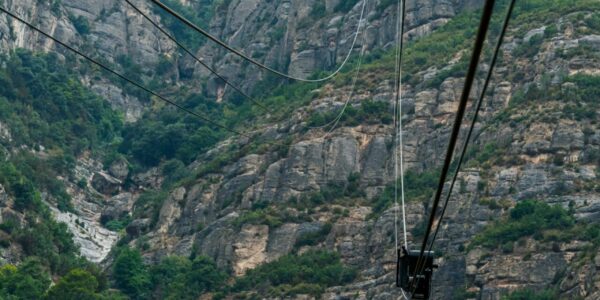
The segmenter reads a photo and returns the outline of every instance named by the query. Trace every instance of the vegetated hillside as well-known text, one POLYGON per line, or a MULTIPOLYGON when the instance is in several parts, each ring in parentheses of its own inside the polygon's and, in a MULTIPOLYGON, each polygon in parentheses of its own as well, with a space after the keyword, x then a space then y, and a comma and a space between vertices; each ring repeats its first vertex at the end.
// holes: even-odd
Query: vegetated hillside
POLYGON ((68 215, 76 212, 70 190, 83 188, 87 183, 84 178, 77 186, 69 182, 77 182, 78 175, 74 168, 79 157, 110 152, 111 143, 121 135, 122 117, 110 108, 109 104, 80 83, 77 77, 58 61, 55 54, 35 55, 26 51, 17 50, 8 57, 3 55, 0 59, 3 67, 0 73, 1 86, 0 107, 1 122, 0 165, 0 258, 0 299, 40 299, 47 293, 49 299, 62 299, 69 293, 92 297, 111 297, 113 293, 106 291, 107 279, 99 267, 80 256, 79 247, 67 225, 56 220, 50 208, 68 215), (62 277, 58 284, 50 288, 53 278, 62 277), (72 286, 79 286, 80 290, 74 291, 72 286))
MULTIPOLYGON (((207 293, 216 297, 299 297, 304 294, 326 299, 341 296, 364 298, 400 296, 393 284, 395 263, 393 210, 392 105, 393 49, 384 46, 393 38, 393 5, 385 1, 369 4, 368 42, 388 31, 387 38, 359 45, 368 49, 353 98, 337 129, 328 134, 327 128, 316 128, 334 119, 349 94, 357 60, 353 60, 333 82, 322 84, 281 83, 272 79, 241 81, 277 112, 268 116, 241 100, 214 102, 214 87, 164 88, 161 82, 188 83, 183 75, 194 63, 166 61, 157 64, 156 73, 148 72, 150 63, 136 60, 138 56, 121 55, 108 62, 191 107, 231 126, 252 131, 253 139, 233 137, 165 106, 116 80, 68 57, 66 65, 56 64, 56 57, 19 51, 5 58, 3 98, 2 139, 6 158, 2 171, 2 217, 0 257, 9 264, 0 271, 2 296, 63 298, 81 292, 91 297, 170 298, 194 298, 207 293), (114 105, 121 100, 134 98, 148 107, 145 114, 133 124, 127 106, 114 105), (110 279, 76 256, 76 243, 88 260, 103 261, 110 279), (124 116, 110 110, 91 90, 108 99, 124 116), (67 223, 75 243, 66 228, 52 220, 48 205, 57 219, 67 223), (107 295, 109 286, 120 290, 123 295, 107 295), (51 279, 59 283, 47 292, 51 279)), ((598 127, 597 52, 600 30, 595 1, 529 1, 518 5, 476 134, 436 247, 440 266, 434 281, 435 299, 511 299, 598 298, 599 194, 600 137, 598 127)), ((461 13, 436 30, 408 43, 404 67, 405 154, 410 245, 419 244, 467 63, 479 15, 478 11, 461 13)), ((279 4, 231 1, 215 7, 223 11, 211 20, 215 29, 261 27, 260 15, 272 16, 279 4), (250 12, 246 26, 239 27, 241 12, 250 12)), ((311 17, 315 26, 333 22, 339 15, 354 19, 360 8, 339 2, 322 16, 306 9, 308 3, 295 4, 299 19, 311 17)), ((411 35, 438 27, 465 4, 457 1, 450 12, 437 11, 420 27, 411 22, 411 35)), ((102 36, 98 31, 121 32, 103 27, 102 17, 91 23, 88 15, 82 14, 87 21, 76 17, 72 20, 79 33, 102 36)), ((309 43, 294 42, 296 58, 308 48, 319 48, 304 28, 294 33, 288 29, 285 34, 309 43)), ((55 4, 65 12, 81 6, 76 0, 55 4)), ((104 18, 121 21, 121 10, 109 10, 104 18)), ((225 71, 236 68, 230 59, 215 64, 225 71)), ((424 17, 432 6, 410 7, 424 17)), ((239 33, 239 43, 246 45, 254 40, 239 33)), ((129 51, 140 51, 134 42, 127 43, 129 51)), ((502 15, 498 13, 493 28, 499 28, 502 15)), ((211 16, 199 15, 195 21, 204 22, 211 16)), ((57 16, 42 14, 41 22, 57 16)), ((126 30, 141 26, 133 21, 126 30)), ((499 30, 493 29, 490 46, 499 30)), ((173 31, 175 24, 163 21, 173 31)), ((326 9, 337 1, 326 1, 326 9)), ((161 57, 150 52, 149 59, 161 57)))

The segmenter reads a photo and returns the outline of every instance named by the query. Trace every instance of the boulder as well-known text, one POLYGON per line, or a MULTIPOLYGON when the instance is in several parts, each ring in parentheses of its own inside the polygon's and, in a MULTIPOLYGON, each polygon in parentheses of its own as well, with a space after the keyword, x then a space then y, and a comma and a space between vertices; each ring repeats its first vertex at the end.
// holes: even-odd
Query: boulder
POLYGON ((130 211, 130 203, 132 203, 133 198, 132 194, 128 193, 123 193, 110 198, 107 202, 106 206, 102 212, 101 217, 101 223, 106 224, 107 222, 125 217, 130 211))
POLYGON ((582 149, 584 145, 584 135, 582 131, 579 127, 576 122, 568 121, 561 121, 556 129, 553 134, 552 139, 551 147, 553 151, 564 150, 564 151, 577 150, 582 149))
POLYGON ((544 36, 545 32, 546 26, 544 26, 539 28, 531 30, 525 34, 524 38, 524 42, 529 42, 533 37, 540 36, 544 36))
POLYGON ((310 50, 305 50, 292 56, 290 66, 289 65, 290 74, 293 76, 303 78, 311 75, 315 71, 317 63, 316 53, 315 50, 309 49, 310 50))
POLYGON ((97 191, 105 195, 114 195, 119 192, 122 182, 116 178, 113 177, 103 172, 97 172, 93 175, 91 183, 93 188, 97 191))
POLYGON ((589 46, 595 49, 596 50, 600 50, 600 35, 588 35, 579 39, 579 41, 581 44, 589 46))
POLYGON ((125 180, 129 174, 129 169, 128 162, 124 159, 118 159, 112 163, 109 169, 109 173, 116 178, 120 180, 125 180))
POLYGON ((151 220, 148 218, 144 218, 146 219, 137 219, 133 221, 126 227, 126 231, 129 235, 133 237, 137 237, 148 230, 149 229, 151 224, 151 220))
POLYGON ((4 207, 8 205, 8 195, 5 190, 3 186, 0 183, 0 207, 4 207))

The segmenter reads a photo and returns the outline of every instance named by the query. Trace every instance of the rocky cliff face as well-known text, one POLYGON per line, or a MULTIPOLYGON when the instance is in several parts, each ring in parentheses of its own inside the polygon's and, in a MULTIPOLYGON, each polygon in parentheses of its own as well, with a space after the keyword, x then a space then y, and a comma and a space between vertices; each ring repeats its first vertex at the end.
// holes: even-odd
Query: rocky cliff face
MULTIPOLYGON (((306 77, 316 70, 332 68, 343 60, 347 54, 359 20, 362 4, 357 2, 349 12, 335 11, 340 1, 326 1, 325 8, 328 13, 324 18, 318 4, 311 2, 289 2, 231 1, 211 22, 211 31, 233 45, 265 63, 290 72, 295 76, 306 77)), ((147 70, 155 68, 162 56, 176 57, 176 47, 124 2, 112 1, 91 4, 75 0, 41 2, 33 1, 6 1, 3 6, 59 39, 117 66, 121 57, 131 57, 134 62, 147 70), (81 27, 87 23, 87 30, 81 27)), ((410 36, 422 36, 444 23, 458 11, 478 5, 467 1, 452 3, 432 1, 408 7, 409 13, 408 27, 410 36)), ((24 24, 5 16, 0 19, 0 51, 7 53, 17 48, 24 48, 36 51, 49 51, 67 54, 64 49, 27 28, 24 24)), ((365 9, 365 19, 362 25, 366 29, 368 45, 356 45, 370 49, 389 48, 394 39, 394 7, 381 7, 378 1, 369 1, 365 9)), ((137 96, 127 93, 122 87, 103 77, 82 78, 83 82, 113 105, 117 109, 123 111, 126 121, 133 122, 141 117, 144 106, 137 96)), ((230 79, 249 90, 257 80, 243 80, 256 72, 252 68, 243 66, 214 46, 208 45, 198 50, 199 56, 214 67, 222 74, 229 74, 230 79), (212 57, 226 57, 214 61, 212 57)), ((208 71, 187 57, 180 62, 176 59, 173 63, 178 66, 180 74, 192 69, 195 78, 201 82, 208 81, 208 91, 216 96, 223 86, 210 80, 208 71)), ((86 233, 81 244, 103 244, 101 251, 94 246, 86 252, 95 260, 103 258, 116 240, 112 236, 106 241, 95 241, 94 235, 86 233), (97 256, 98 251, 104 254, 97 256)), ((160 20, 149 3, 141 1, 134 2, 153 18, 160 20)), ((96 207, 95 220, 99 220, 98 212, 104 205, 85 204, 85 208, 96 207)), ((87 200, 90 196, 82 197, 79 191, 72 190, 76 199, 87 200)), ((87 178, 92 182, 103 181, 100 174, 87 178)), ((88 172, 101 172, 101 167, 83 168, 88 172)), ((60 216, 63 221, 71 220, 74 227, 76 217, 60 216)), ((194 7, 194 3, 182 3, 193 9, 203 9, 194 7)), ((101 194, 112 195, 112 191, 103 191, 99 188, 101 194)), ((105 230, 98 227, 93 227, 92 231, 105 230)))
MULTIPOLYGON (((358 24, 362 3, 357 3, 349 12, 335 11, 341 1, 325 1, 324 7, 314 1, 228 1, 227 7, 220 7, 210 24, 210 31, 238 49, 266 64, 300 77, 306 77, 318 70, 332 69, 346 57, 358 24)), ((101 3, 87 3, 76 0, 67 0, 31 1, 6 1, 4 6, 61 40, 77 46, 111 63, 116 63, 120 57, 127 56, 146 70, 154 69, 161 57, 171 58, 179 73, 207 83, 207 92, 218 98, 222 96, 224 85, 210 76, 210 72, 190 58, 176 56, 176 46, 150 24, 124 1, 105 1, 101 3)), ((446 22, 460 10, 476 8, 480 1, 468 0, 430 0, 408 6, 408 36, 413 37, 423 36, 446 22)), ((368 49, 388 48, 394 40, 395 23, 394 19, 395 7, 383 7, 380 1, 373 0, 367 2, 363 27, 367 32, 366 42, 368 49)), ((240 61, 216 46, 209 44, 198 50, 199 57, 233 82, 249 91, 258 80, 255 68, 242 65, 240 61)), ((18 48, 65 53, 63 49, 14 20, 2 17, 0 21, 0 51, 5 52, 18 48)), ((134 121, 141 116, 143 106, 136 97, 125 94, 120 87, 104 80, 87 82, 94 90, 124 112, 128 121, 134 121)), ((140 1, 133 2, 156 20, 160 20, 151 3, 140 1)), ((206 7, 196 7, 194 2, 183 2, 190 9, 202 10, 206 7)))
MULTIPOLYGON (((395 38, 395 24, 396 7, 385 1, 367 1, 364 14, 365 18, 361 26, 366 32, 366 37, 358 39, 358 44, 351 48, 364 3, 357 1, 349 1, 354 4, 348 12, 340 11, 341 1, 337 0, 325 1, 306 0, 298 1, 278 1, 270 2, 254 0, 250 1, 234 0, 211 21, 211 31, 229 44, 264 63, 282 71, 287 71, 294 76, 303 78, 313 74, 316 70, 333 70, 347 55, 349 51, 363 47, 368 50, 387 49, 393 45, 395 38)), ((462 0, 444 1, 429 0, 407 3, 407 37, 414 38, 424 36, 436 28, 444 24, 458 12, 478 7, 482 1, 466 1, 462 0)), ((251 89, 254 83, 259 81, 265 74, 257 75, 256 66, 246 66, 237 58, 212 44, 208 44, 199 50, 202 56, 230 79, 247 89, 251 89)), ((201 78, 206 79, 210 74, 199 65, 194 72, 201 78)))
MULTIPOLYGON (((106 1, 92 3, 66 0, 40 1, 4 1, 4 7, 17 14, 58 39, 85 51, 94 57, 102 59, 110 63, 115 63, 120 56, 132 57, 136 63, 150 68, 157 64, 161 54, 173 53, 175 47, 168 43, 166 38, 143 23, 143 18, 135 13, 125 2, 117 1, 106 1)), ((68 52, 53 42, 27 28, 27 26, 3 15, 0 19, 0 28, 3 34, 0 35, 0 51, 5 53, 18 48, 22 48, 38 51, 54 51, 64 54, 68 52)), ((143 107, 138 99, 124 94, 121 88, 106 80, 92 81, 88 78, 84 78, 92 89, 109 101, 114 107, 123 111, 127 121, 136 121, 141 115, 143 107)))
MULTIPOLYGON (((328 93, 325 87, 310 106, 299 110, 293 119, 270 129, 280 136, 297 134, 285 157, 273 158, 272 154, 246 156, 218 172, 199 179, 197 183, 175 190, 164 204, 155 230, 145 235, 150 245, 149 258, 171 253, 187 254, 196 251, 210 255, 222 266, 230 268, 237 274, 293 251, 302 233, 318 231, 325 223, 333 223, 333 229, 317 247, 337 250, 347 263, 360 269, 362 281, 354 285, 331 289, 325 298, 356 295, 367 298, 399 295, 392 289, 394 261, 393 238, 393 208, 373 219, 370 204, 391 180, 393 167, 390 144, 392 129, 386 125, 341 127, 329 135, 319 130, 301 131, 309 115, 326 107, 338 107, 336 100, 351 92, 346 89, 328 93), (301 196, 325 190, 330 182, 348 186, 352 174, 359 174, 358 184, 365 193, 364 201, 316 205, 305 211, 293 207, 301 196), (309 220, 288 222, 277 226, 245 224, 236 229, 235 220, 263 201, 286 211, 291 216, 310 215, 309 220)), ((443 252, 436 278, 435 296, 440 299, 452 298, 462 287, 480 299, 498 299, 508 291, 520 288, 543 288, 556 283, 564 297, 581 297, 593 300, 598 294, 596 263, 588 260, 578 267, 575 262, 585 258, 586 242, 574 241, 548 245, 526 239, 509 254, 478 248, 465 252, 465 245, 492 220, 497 220, 517 202, 533 198, 572 208, 579 220, 593 220, 598 213, 597 164, 585 158, 598 149, 595 136, 598 129, 593 119, 578 119, 564 112, 565 98, 551 98, 544 106, 514 104, 521 90, 535 85, 545 88, 557 87, 563 91, 572 85, 564 80, 568 75, 589 74, 596 63, 584 57, 562 58, 554 54, 594 39, 591 35, 572 34, 573 22, 563 19, 550 24, 557 31, 546 31, 542 28, 512 30, 505 47, 504 60, 514 62, 514 66, 501 65, 495 73, 496 81, 484 106, 483 121, 477 132, 477 146, 481 152, 489 145, 497 159, 466 168, 460 173, 460 191, 451 200, 450 209, 437 245, 443 252), (521 57, 518 47, 527 47, 528 40, 536 35, 543 40, 534 56, 521 57), (502 81, 515 73, 524 74, 519 80, 502 81), (525 264, 522 260, 529 252, 531 256, 525 264), (527 113, 513 107, 527 107, 527 113), (507 120, 502 113, 511 115, 507 120)), ((420 84, 406 87, 405 154, 408 169, 421 172, 435 167, 442 155, 463 79, 450 77, 444 79, 438 88, 420 84)), ((408 207, 409 238, 414 244, 420 241, 410 234, 422 221, 427 209, 425 203, 411 202, 408 207)), ((361 93, 352 100, 355 105, 365 100, 388 101, 392 98, 388 82, 361 93)), ((453 65, 451 61, 439 69, 429 70, 421 75, 430 78, 453 65)))
MULTIPOLYGON (((442 252, 434 281, 435 299, 450 299, 465 289, 476 299, 496 299, 515 289, 557 286, 563 298, 600 298, 598 253, 586 259, 590 242, 575 240, 544 244, 530 238, 519 241, 510 253, 478 247, 468 248, 471 239, 495 220, 501 219, 517 202, 533 198, 572 209, 576 219, 597 222, 600 211, 597 161, 590 158, 600 151, 600 134, 596 117, 577 117, 566 94, 581 88, 566 78, 579 74, 597 75, 598 59, 574 49, 598 49, 599 33, 584 22, 593 13, 579 10, 559 19, 545 21, 544 27, 533 28, 521 19, 511 31, 503 48, 503 63, 498 67, 476 133, 475 150, 487 153, 489 157, 474 156, 462 171, 436 246, 442 252), (540 92, 524 103, 522 94, 534 88, 541 90, 560 90, 560 94, 545 95, 540 92)), ((351 92, 348 84, 330 84, 322 87, 309 105, 295 110, 290 118, 262 129, 262 135, 278 139, 293 138, 288 150, 246 153, 169 191, 156 216, 151 211, 129 223, 126 232, 132 246, 142 245, 147 261, 156 261, 167 254, 205 254, 239 277, 259 265, 289 254, 317 247, 339 252, 344 262, 359 269, 359 279, 352 285, 329 288, 322 298, 388 299, 401 296, 394 287, 394 207, 375 212, 374 204, 394 178, 392 126, 381 122, 355 125, 344 123, 329 135, 325 130, 308 128, 310 116, 320 112, 336 111, 351 92), (303 203, 334 188, 358 186, 360 191, 329 200, 303 203), (318 232, 331 224, 331 229, 314 245, 298 245, 298 241, 308 233, 318 232), (248 217, 253 214, 280 221, 268 222, 248 217)), ((346 12, 336 11, 340 1, 324 0, 325 17, 312 11, 317 1, 260 1, 232 0, 216 14, 210 24, 210 31, 266 64, 302 77, 322 69, 331 69, 347 55, 361 10, 361 2, 346 12)), ((76 0, 64 0, 58 4, 32 1, 6 1, 5 6, 23 15, 60 38, 90 48, 113 63, 124 53, 143 66, 156 65, 161 55, 177 57, 175 47, 121 2, 86 3, 76 0), (92 29, 84 35, 77 31, 70 15, 87 19, 92 29)), ((70 191, 75 197, 76 215, 56 212, 57 219, 68 223, 82 248, 82 254, 94 261, 103 261, 119 235, 101 226, 101 218, 117 219, 131 211, 141 190, 160 188, 162 179, 157 169, 130 175, 125 162, 103 167, 92 159, 80 159, 77 177, 87 179, 89 186, 71 185, 70 191), (129 178, 134 184, 123 184, 129 178)), ((407 170, 420 173, 436 169, 442 159, 463 81, 462 76, 443 74, 459 64, 466 51, 459 50, 441 65, 424 68, 404 88, 404 154, 407 170), (440 84, 429 84, 432 78, 440 77, 440 84)), ((478 7, 482 1, 435 0, 408 2, 407 39, 425 38, 460 12, 478 7)), ((393 47, 396 6, 382 7, 381 1, 367 2, 366 37, 356 46, 369 52, 393 47)), ((208 43, 198 50, 199 55, 234 82, 250 91, 262 74, 208 43)), ((0 47, 4 52, 17 47, 64 52, 16 23, 0 17, 0 47)), ((143 107, 138 100, 108 80, 83 80, 133 121, 140 117, 143 107)), ((379 80, 378 74, 390 70, 371 68, 361 74, 360 80, 369 83, 368 88, 359 88, 350 105, 357 107, 367 100, 392 104, 391 82, 379 80)), ((427 199, 408 199, 407 216, 410 245, 420 245, 419 229, 429 209, 427 199)), ((186 58, 177 58, 179 73, 192 72, 191 80, 207 83, 206 90, 216 96, 221 88, 201 66, 186 58)), ((202 156, 187 169, 200 171, 220 154, 229 151, 229 145, 249 141, 228 140, 202 156)), ((0 190, 0 217, 9 218, 8 200, 0 190)), ((598 112, 593 100, 582 100, 575 106, 598 112)), ((13 251, 1 252, 5 261, 14 261, 13 251)), ((0 127, 0 135, 10 138, 10 130, 0 127)), ((151 14, 149 3, 138 1, 151 14)))

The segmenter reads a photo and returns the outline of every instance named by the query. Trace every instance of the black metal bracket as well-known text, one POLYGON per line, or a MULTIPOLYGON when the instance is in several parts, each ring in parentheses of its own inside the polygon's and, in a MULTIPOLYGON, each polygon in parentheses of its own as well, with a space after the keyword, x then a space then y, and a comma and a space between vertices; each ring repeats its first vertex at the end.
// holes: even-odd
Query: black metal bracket
POLYGON ((424 254, 424 267, 418 275, 417 264, 420 253, 419 251, 410 251, 403 247, 397 251, 398 253, 396 279, 396 286, 403 289, 408 292, 412 292, 412 299, 429 299, 431 292, 431 282, 433 271, 438 266, 434 264, 434 255, 433 251, 426 251, 424 254))

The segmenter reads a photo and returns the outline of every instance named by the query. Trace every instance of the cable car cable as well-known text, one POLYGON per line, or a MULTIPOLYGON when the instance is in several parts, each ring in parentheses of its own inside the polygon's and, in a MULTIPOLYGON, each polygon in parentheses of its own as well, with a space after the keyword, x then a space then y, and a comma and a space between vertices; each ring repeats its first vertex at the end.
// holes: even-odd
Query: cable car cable
POLYGON ((336 76, 348 62, 354 48, 363 22, 366 5, 368 0, 363 0, 362 8, 356 31, 354 35, 353 41, 347 55, 339 68, 329 75, 325 77, 317 79, 305 79, 296 77, 283 73, 265 65, 250 57, 243 53, 239 50, 235 49, 226 43, 190 21, 186 18, 172 9, 167 5, 158 0, 150 0, 163 10, 199 33, 243 59, 263 69, 282 77, 296 81, 307 82, 321 82, 326 81, 336 76))
MULTIPOLYGON (((253 138, 245 133, 243 133, 212 120, 205 116, 190 110, 163 96, 147 88, 141 84, 128 78, 120 73, 108 67, 94 59, 43 31, 37 27, 0 6, 0 11, 22 23, 37 32, 83 58, 110 73, 120 78, 152 95, 184 112, 185 112, 206 122, 220 128, 238 135, 249 138, 253 138)), ((279 144, 272 142, 266 142, 272 144, 279 144)))
POLYGON ((231 87, 240 94, 265 111, 269 113, 273 113, 270 109, 256 100, 252 97, 230 82, 224 77, 221 75, 214 69, 204 62, 199 58, 194 53, 181 43, 173 36, 169 33, 140 9, 129 0, 125 0, 128 4, 148 21, 157 29, 166 36, 172 41, 180 48, 193 58, 204 67, 221 80, 227 85, 231 87))
MULTIPOLYGON (((400 182, 403 228, 404 247, 408 250, 408 245, 406 223, 404 179, 404 167, 403 163, 404 159, 403 150, 402 108, 402 69, 404 42, 403 38, 404 36, 406 12, 406 0, 398 0, 397 7, 397 12, 396 37, 397 41, 396 60, 394 88, 395 92, 394 105, 394 173, 395 190, 394 192, 395 208, 395 219, 397 219, 398 195, 398 177, 400 177, 400 182), (398 164, 399 162, 400 170, 398 170, 398 164)), ((398 253, 398 244, 397 239, 398 235, 397 224, 395 220, 396 242, 396 253, 398 253)))
MULTIPOLYGON (((423 260, 427 246, 429 237, 434 224, 437 211, 441 198, 443 188, 450 166, 460 130, 466 107, 475 77, 486 36, 488 30, 494 7, 495 0, 487 0, 485 3, 477 35, 464 85, 449 142, 442 170, 440 176, 426 231, 423 240, 419 256, 416 271, 424 268, 425 261, 423 260)), ((413 279, 413 288, 416 289, 413 279)))
POLYGON ((356 84, 358 80, 360 73, 366 48, 365 44, 366 38, 366 31, 363 31, 362 43, 355 75, 353 79, 351 90, 350 94, 348 96, 342 109, 338 115, 332 121, 327 124, 333 123, 329 129, 325 136, 329 136, 336 128, 346 111, 353 96, 354 96, 356 84))
POLYGON ((337 125, 343 116, 353 96, 354 96, 356 84, 358 80, 362 66, 364 56, 366 48, 364 46, 366 39, 366 31, 363 31, 362 36, 362 42, 357 65, 352 81, 350 92, 342 108, 335 118, 328 122, 322 125, 316 126, 305 126, 309 129, 318 129, 322 128, 329 127, 325 135, 325 137, 329 136, 337 126, 337 125))
POLYGON ((471 124, 463 145, 456 169, 442 210, 434 233, 432 239, 429 249, 431 251, 439 230, 441 228, 442 220, 444 216, 456 181, 468 147, 468 145, 475 127, 484 98, 493 74, 493 70, 497 62, 497 60, 510 20, 516 0, 511 0, 502 28, 501 32, 498 38, 488 72, 481 92, 477 101, 477 104, 471 124))
POLYGON ((400 256, 398 225, 398 158, 400 161, 400 181, 402 212, 402 224, 404 243, 404 249, 408 249, 408 245, 406 221, 405 195, 404 182, 403 132, 402 125, 402 63, 404 44, 404 34, 406 14, 406 0, 397 0, 397 7, 396 36, 396 55, 394 86, 395 95, 394 100, 394 197, 394 226, 395 246, 394 250, 396 255, 397 266, 396 273, 396 286, 400 288, 401 295, 404 300, 410 300, 401 284, 399 263, 401 258, 400 256), (400 157, 398 157, 398 147, 400 150, 400 157))

